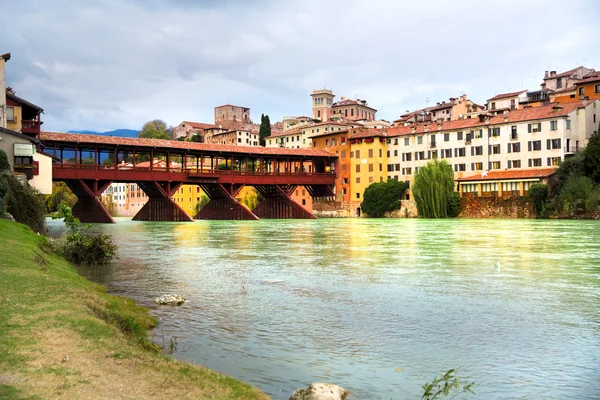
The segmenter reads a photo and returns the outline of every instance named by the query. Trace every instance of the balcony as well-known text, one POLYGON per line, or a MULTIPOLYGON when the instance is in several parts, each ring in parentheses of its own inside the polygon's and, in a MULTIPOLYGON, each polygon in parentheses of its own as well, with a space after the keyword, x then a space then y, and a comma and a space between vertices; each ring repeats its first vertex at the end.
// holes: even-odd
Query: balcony
POLYGON ((430 148, 436 148, 436 142, 430 142, 429 147, 430 148))
POLYGON ((468 138, 466 139, 465 139, 464 143, 466 144, 464 145, 469 145, 471 144, 471 140, 472 139, 468 138))
POLYGON ((41 130, 41 126, 43 123, 42 121, 32 120, 22 120, 22 126, 21 131, 23 134, 39 136, 41 130))
POLYGON ((518 140, 518 134, 516 133, 511 133, 510 138, 510 140, 518 140))
POLYGON ((565 146, 564 151, 565 154, 574 154, 578 152, 579 150, 580 149, 576 146, 565 146))

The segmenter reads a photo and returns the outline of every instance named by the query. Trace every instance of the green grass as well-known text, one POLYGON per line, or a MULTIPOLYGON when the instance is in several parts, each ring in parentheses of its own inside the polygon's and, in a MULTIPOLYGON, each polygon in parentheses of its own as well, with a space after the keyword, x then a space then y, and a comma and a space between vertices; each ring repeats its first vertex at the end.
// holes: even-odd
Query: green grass
POLYGON ((103 390, 117 390, 126 397, 152 398, 158 389, 175 398, 221 398, 256 399, 267 398, 264 394, 244 383, 211 370, 176 361, 163 355, 159 346, 149 341, 147 331, 158 324, 145 308, 139 306, 132 300, 107 294, 103 286, 95 284, 80 276, 69 263, 52 252, 47 238, 33 233, 26 226, 16 223, 0 220, 0 383, 0 399, 75 397, 83 390, 99 387, 103 390), (72 356, 61 360, 64 353, 72 356), (130 397, 123 392, 130 390, 130 397))

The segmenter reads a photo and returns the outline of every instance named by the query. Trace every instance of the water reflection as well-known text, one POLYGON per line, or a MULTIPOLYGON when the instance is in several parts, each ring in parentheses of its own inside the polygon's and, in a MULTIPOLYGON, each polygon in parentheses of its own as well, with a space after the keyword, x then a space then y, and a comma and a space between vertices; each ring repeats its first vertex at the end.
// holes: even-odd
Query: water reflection
POLYGON ((112 265, 83 272, 108 286, 110 290, 135 298, 150 307, 162 321, 156 337, 179 336, 176 357, 199 363, 253 383, 277 398, 287 398, 293 389, 315 381, 331 381, 353 390, 361 398, 418 398, 419 386, 444 369, 459 366, 465 375, 478 382, 477 398, 600 398, 600 308, 600 232, 595 221, 463 220, 450 221, 345 219, 306 221, 201 221, 193 223, 144 223, 119 221, 116 225, 94 227, 112 234, 120 246, 120 260, 112 265), (165 291, 181 293, 191 301, 180 308, 156 308, 151 300, 165 291))

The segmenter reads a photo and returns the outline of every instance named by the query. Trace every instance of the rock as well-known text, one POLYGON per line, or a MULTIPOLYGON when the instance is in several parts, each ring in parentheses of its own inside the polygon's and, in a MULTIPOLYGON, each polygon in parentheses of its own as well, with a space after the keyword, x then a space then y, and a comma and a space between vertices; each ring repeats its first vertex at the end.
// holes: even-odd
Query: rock
POLYGON ((155 303, 156 303, 160 305, 180 305, 186 302, 186 300, 183 296, 175 294, 163 294, 163 295, 155 299, 155 303))
POLYGON ((9 221, 16 222, 14 218, 11 213, 6 212, 4 215, 4 219, 9 221))
POLYGON ((348 392, 336 385, 323 383, 313 383, 306 389, 297 389, 290 398, 290 400, 342 400, 346 399, 348 392))

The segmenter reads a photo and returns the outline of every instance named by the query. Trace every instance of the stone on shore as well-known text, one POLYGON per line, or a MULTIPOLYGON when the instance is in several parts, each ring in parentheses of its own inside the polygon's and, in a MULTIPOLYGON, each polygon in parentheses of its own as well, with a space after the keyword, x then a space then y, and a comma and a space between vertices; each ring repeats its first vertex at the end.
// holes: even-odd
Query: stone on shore
POLYGON ((290 400, 342 400, 346 399, 348 392, 336 385, 324 383, 313 383, 306 389, 297 389, 290 398, 290 400))
POLYGON ((163 295, 155 299, 155 303, 159 304, 160 305, 180 305, 186 302, 186 300, 183 296, 175 294, 163 294, 163 295))

